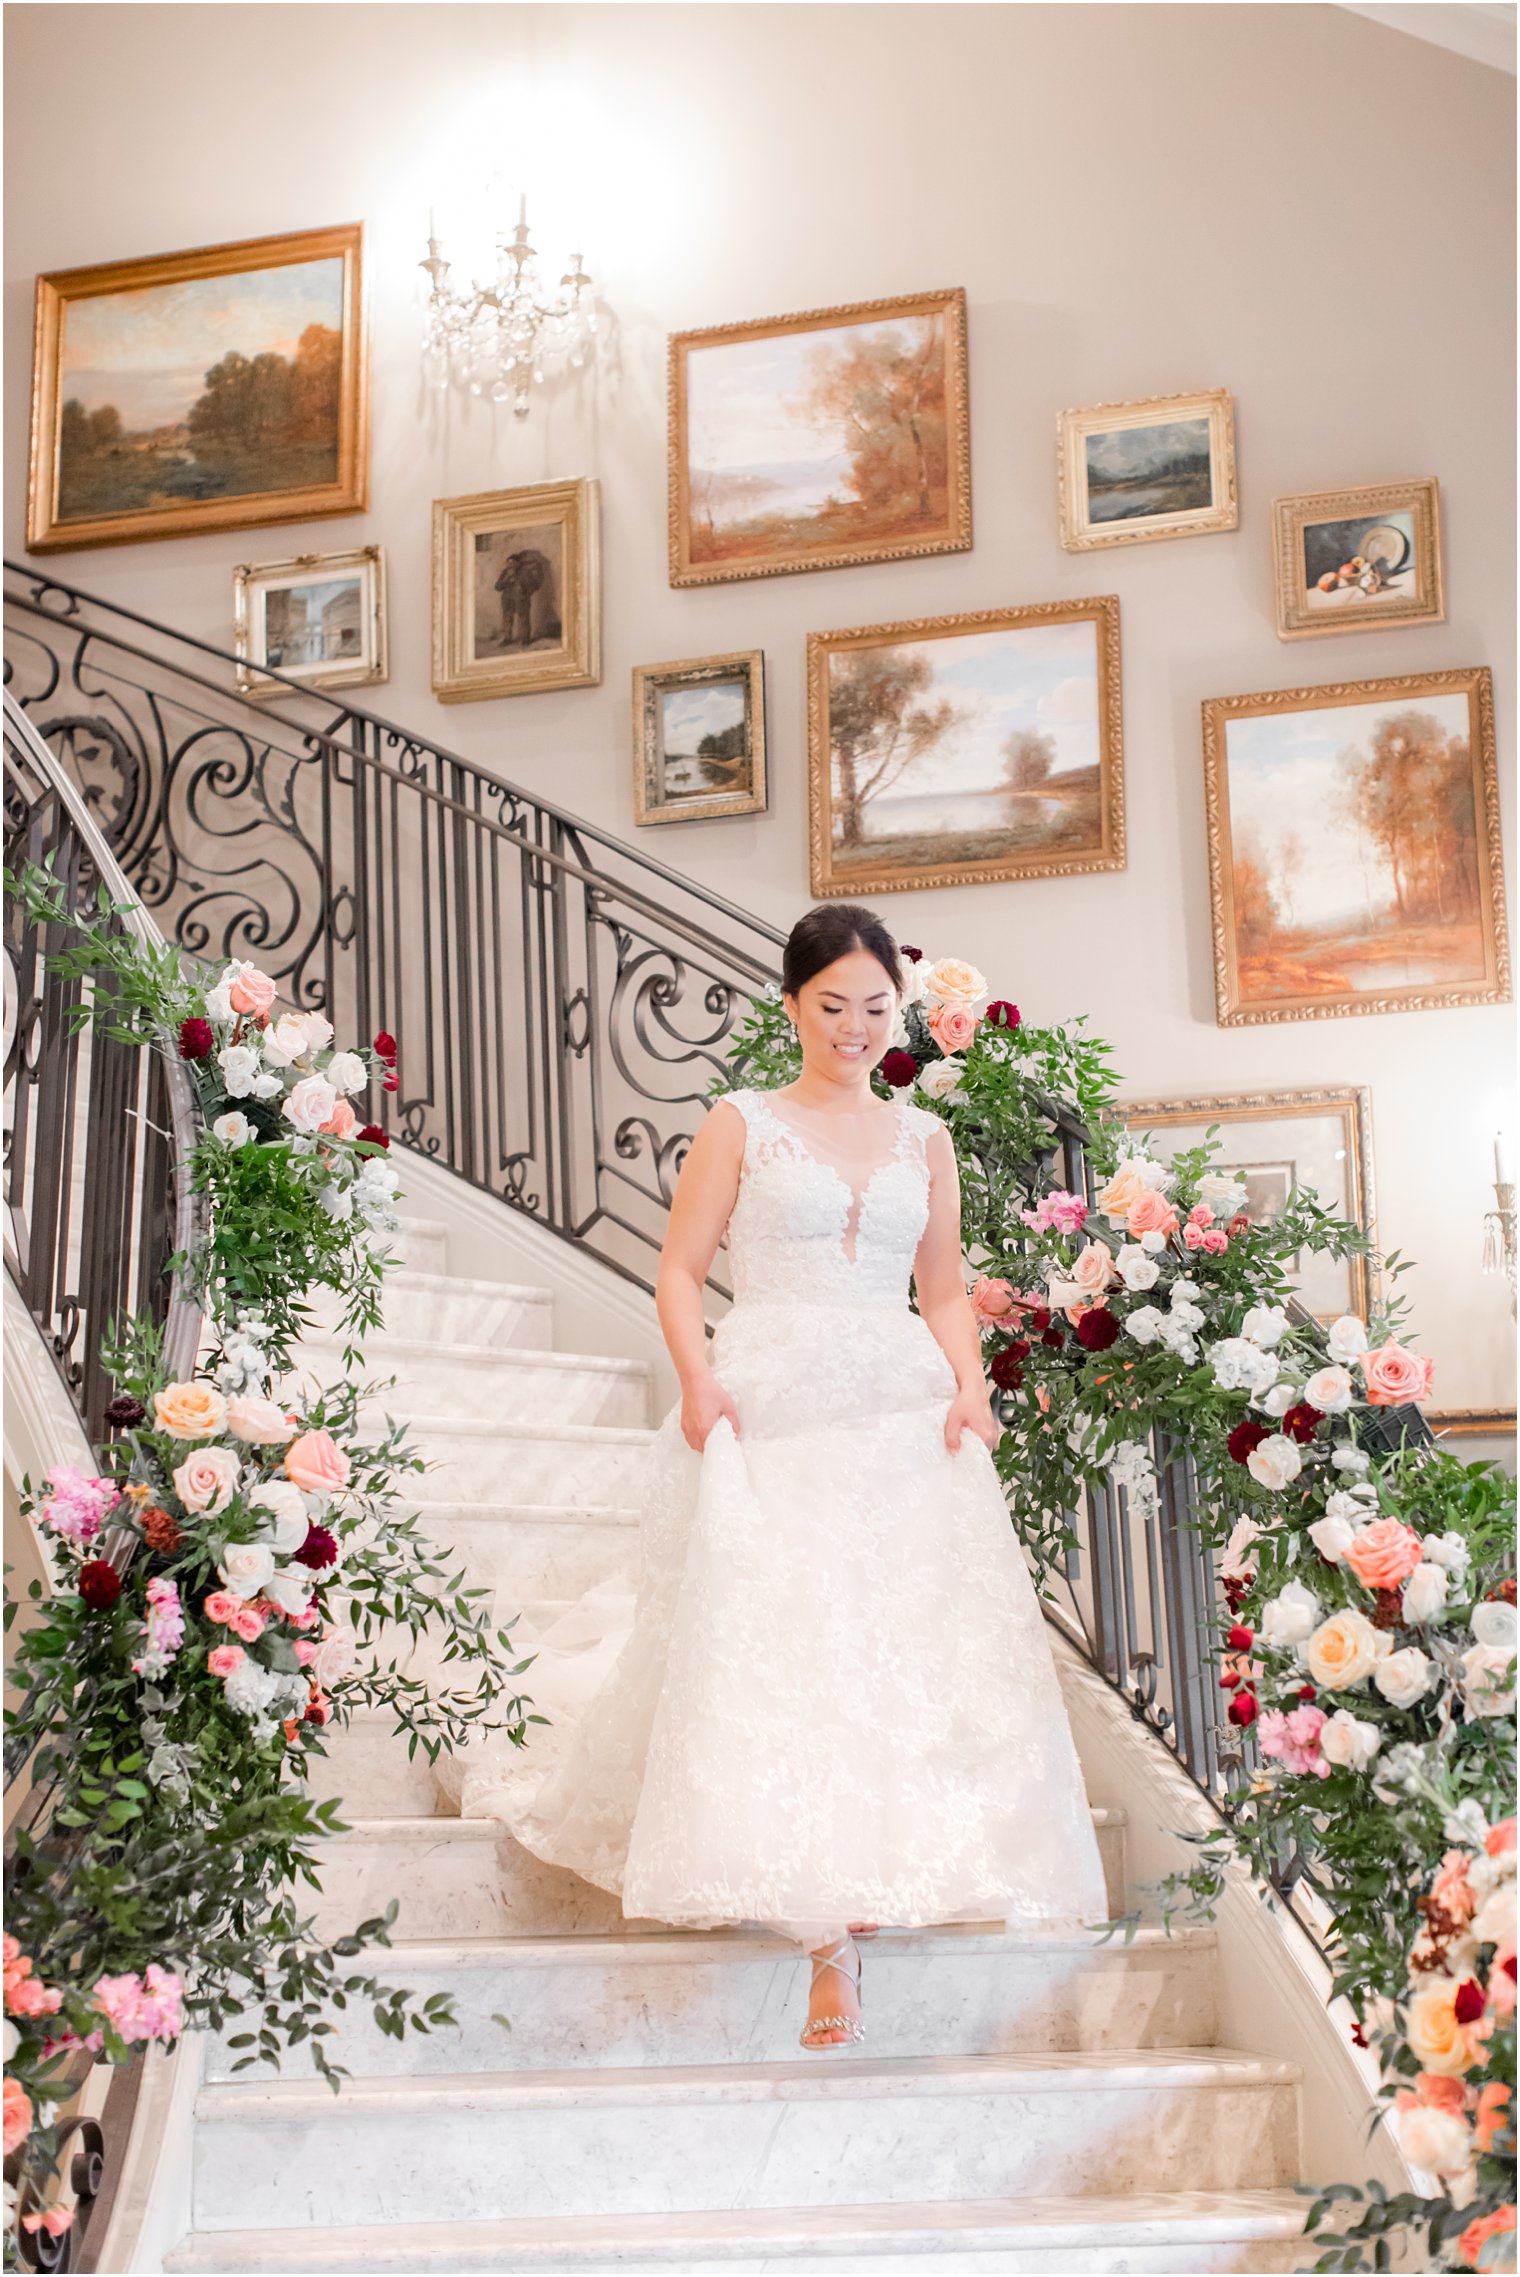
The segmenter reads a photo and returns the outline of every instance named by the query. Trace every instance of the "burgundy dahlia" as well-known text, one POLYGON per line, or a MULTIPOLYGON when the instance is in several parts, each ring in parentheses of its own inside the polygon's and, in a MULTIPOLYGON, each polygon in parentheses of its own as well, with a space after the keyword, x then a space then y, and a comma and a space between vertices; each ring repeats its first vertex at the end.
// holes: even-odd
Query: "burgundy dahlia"
POLYGON ((387 1061, 393 1061, 397 1058, 398 1047, 396 1039, 389 1032, 381 1031, 373 1038, 373 1047, 379 1057, 387 1061))
POLYGON ((921 961, 923 953, 921 948, 903 943, 898 943, 899 954, 905 957, 914 963, 921 961))
POLYGON ((356 1134, 357 1141, 374 1144, 388 1150, 390 1143, 389 1135, 379 1126, 374 1124, 366 1124, 356 1134))
POLYGON ((80 1572, 79 1593, 84 1602, 94 1610, 102 1611, 109 1610, 120 1596, 122 1587, 121 1577, 110 1563, 103 1559, 92 1559, 84 1564, 80 1572))
POLYGON ((1120 1332, 1119 1323, 1105 1307, 1095 1307, 1082 1315, 1076 1326, 1077 1339, 1087 1351, 1097 1352, 1106 1350, 1116 1342, 1120 1332))
POLYGON ((309 1526, 305 1541, 293 1554, 294 1559, 316 1572, 336 1564, 338 1555, 336 1539, 329 1529, 314 1523, 309 1526))
POLYGON ((1012 1029, 1020 1025, 1021 1017, 1018 1007, 1007 1000, 997 999, 988 1003, 984 1017, 990 1027, 1012 1029))
POLYGON ((1008 1354, 1016 1360, 1021 1360, 1028 1356, 1031 1347, 1028 1339, 1021 1337, 1011 1340, 1005 1348, 1008 1354))
POLYGON ((1287 1410, 1282 1419, 1283 1434, 1302 1444, 1313 1440, 1318 1423, 1323 1419, 1322 1412, 1307 1402, 1298 1402, 1287 1410))
POLYGON ((209 1021, 200 1017, 190 1017, 182 1022, 179 1032, 178 1046, 181 1057, 187 1061, 198 1061, 210 1056, 215 1044, 214 1032, 209 1021))
POLYGON ((1010 1391, 1017 1390, 1024 1380, 1024 1371, 1010 1349, 1005 1349, 998 1352, 991 1361, 989 1371, 992 1380, 1001 1390, 1010 1391))
POLYGON ((1058 1350, 1062 1349, 1064 1344, 1063 1330, 1052 1324, 1042 1332, 1040 1340, 1043 1345, 1058 1350))
POLYGON ((918 1074, 918 1066, 912 1054, 902 1049, 893 1049, 886 1053, 880 1065, 882 1076, 889 1085, 898 1089, 909 1087, 915 1082, 918 1074))
POLYGON ((1230 1701, 1227 1713, 1230 1721, 1242 1727, 1249 1726, 1256 1718, 1259 1711, 1259 1701, 1254 1694, 1237 1691, 1230 1701))
POLYGON ((1051 1314, 1049 1308, 1043 1305, 1037 1305, 1030 1311, 1030 1324, 1037 1331, 1043 1332, 1051 1326, 1051 1314))
POLYGON ((1227 1447, 1236 1463, 1245 1464, 1249 1455, 1263 1440, 1272 1435, 1266 1426, 1252 1418, 1242 1418, 1227 1435, 1227 1447))
POLYGON ((144 1421, 146 1412, 142 1404, 131 1394, 119 1394, 109 1402, 105 1411, 106 1420, 116 1428, 128 1428, 144 1421))

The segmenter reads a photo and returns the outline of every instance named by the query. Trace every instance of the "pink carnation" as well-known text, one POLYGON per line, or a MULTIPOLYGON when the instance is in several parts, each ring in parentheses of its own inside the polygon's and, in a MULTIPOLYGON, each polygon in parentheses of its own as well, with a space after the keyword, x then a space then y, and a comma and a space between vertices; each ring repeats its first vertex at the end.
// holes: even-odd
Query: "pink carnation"
POLYGON ((1279 1759, 1287 1772, 1326 1778, 1333 1768, 1320 1752, 1319 1733, 1326 1719, 1324 1712, 1312 1705, 1303 1705, 1286 1714, 1277 1710, 1265 1711, 1257 1724, 1262 1754, 1279 1759))
POLYGON ((183 2030, 183 1987, 180 1977, 151 1963, 140 1978, 135 1972, 98 1980, 91 2001, 122 2039, 129 2042, 157 2039, 170 2042, 183 2030))
POLYGON ((91 1478, 68 1466, 53 1466, 46 1475, 52 1491, 41 1506, 41 1517, 57 1533, 83 1547, 99 1535, 105 1515, 118 1499, 118 1490, 110 1478, 91 1478))
POLYGON ((1054 1190, 1042 1198, 1034 1210, 1022 1209, 1020 1215, 1024 1223, 1036 1232, 1053 1229, 1065 1234, 1081 1232, 1086 1220, 1088 1207, 1084 1197, 1065 1190, 1054 1190))

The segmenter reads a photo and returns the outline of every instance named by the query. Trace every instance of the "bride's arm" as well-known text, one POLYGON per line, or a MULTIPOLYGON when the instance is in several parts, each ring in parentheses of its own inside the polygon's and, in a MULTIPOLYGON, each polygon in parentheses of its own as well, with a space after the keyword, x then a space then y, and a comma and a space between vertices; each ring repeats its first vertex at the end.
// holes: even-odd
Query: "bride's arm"
POLYGON ((943 1124, 927 1138, 926 1154, 931 1173, 928 1219, 914 1260, 914 1280, 920 1313, 955 1370, 957 1389, 946 1414, 945 1440, 951 1452, 958 1450, 963 1429, 969 1429, 991 1449, 1002 1434, 991 1410, 983 1368, 980 1335, 964 1283, 962 1264, 959 1180, 953 1142, 943 1124))
POLYGON ((662 1332, 682 1386, 682 1431, 689 1444, 700 1450, 716 1420, 727 1415, 737 1435, 740 1423, 731 1396, 712 1370, 708 1354, 703 1297, 703 1287, 737 1194, 746 1130, 741 1112, 720 1100, 709 1110, 692 1138, 673 1193, 655 1287, 656 1306, 662 1332))

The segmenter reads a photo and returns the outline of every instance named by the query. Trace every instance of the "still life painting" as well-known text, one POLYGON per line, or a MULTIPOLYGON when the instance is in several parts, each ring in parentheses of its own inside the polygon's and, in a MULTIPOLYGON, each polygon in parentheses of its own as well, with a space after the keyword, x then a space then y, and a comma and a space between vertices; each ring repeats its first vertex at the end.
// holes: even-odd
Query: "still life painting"
POLYGON ((757 651, 634 669, 633 688, 635 822, 642 825, 763 812, 767 803, 762 653, 757 651))
POLYGON ((28 524, 28 548, 45 552, 362 511, 367 502, 367 408, 359 224, 135 261, 53 273, 38 278, 28 524))
POLYGON ((239 691, 259 700, 289 692, 282 683, 290 680, 309 688, 332 689, 385 680, 387 669, 383 549, 371 546, 344 553, 299 556, 283 561, 239 565, 234 571, 234 609, 239 691))
POLYGON ((1234 529, 1238 523, 1232 398, 1225 389, 1064 411, 1058 419, 1058 477, 1061 543, 1070 550, 1234 529))
POLYGON ((1439 532, 1439 486, 1434 479, 1280 499, 1274 506, 1279 637, 1287 639, 1444 621, 1445 609, 1439 532))
POLYGON ((1505 1001, 1510 993, 1490 672, 1484 667, 1208 701, 1204 706, 1204 747, 1212 894, 1217 1019, 1221 1025, 1505 1001))
POLYGON ((670 340, 670 583, 682 586, 960 550, 971 547, 965 296, 957 289, 677 334, 670 340))
POLYGON ((433 688, 444 702, 464 701, 594 684, 600 679, 600 626, 598 485, 588 478, 434 502, 433 597, 433 688))
POLYGON ((1125 864, 1118 600, 1102 597, 809 635, 809 723, 813 893, 837 897, 928 886, 1123 868, 1125 864))

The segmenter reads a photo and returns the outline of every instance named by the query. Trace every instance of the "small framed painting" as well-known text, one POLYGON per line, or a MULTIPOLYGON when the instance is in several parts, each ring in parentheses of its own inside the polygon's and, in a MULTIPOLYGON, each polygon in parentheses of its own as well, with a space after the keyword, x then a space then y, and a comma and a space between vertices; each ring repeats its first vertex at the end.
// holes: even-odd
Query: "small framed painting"
POLYGON ((600 681, 599 485, 592 478, 435 501, 433 512, 433 689, 443 702, 460 702, 592 685, 600 681))
POLYGON ((633 678, 635 822, 642 825, 753 814, 767 807, 763 652, 743 652, 687 662, 635 668, 633 678))
POLYGON ((1481 667, 1210 700, 1202 707, 1217 1023, 1231 1025, 1509 1001, 1510 993, 1491 676, 1481 667))
POLYGON ((361 512, 368 502, 367 359, 362 296, 362 225, 354 224, 43 275, 37 279, 27 545, 38 553, 361 512))
POLYGON ((669 578, 678 587, 970 549, 972 543, 965 294, 953 289, 673 334, 669 346, 669 578))
MULTIPOLYGON (((1270 1225, 1300 1189, 1312 1189, 1323 1207, 1375 1236, 1370 1092, 1364 1085, 1114 1102, 1130 1132, 1150 1134, 1151 1151, 1163 1162, 1203 1143, 1212 1125, 1220 1142, 1210 1168, 1236 1177, 1246 1190, 1244 1211, 1254 1225, 1270 1225)), ((1350 1311, 1365 1319, 1381 1288, 1381 1257, 1375 1248, 1343 1258, 1301 1251, 1284 1262, 1300 1301, 1324 1323, 1350 1311)))
POLYGON ((808 650, 812 892, 824 898, 1125 867, 1118 599, 1104 596, 809 635, 808 650))
POLYGON ((1279 499, 1274 505, 1278 637, 1289 639, 1445 621, 1437 481, 1433 478, 1415 482, 1279 499))
POLYGON ((1058 420, 1058 474, 1061 543, 1069 550, 1226 531, 1238 525, 1232 397, 1227 390, 1217 389, 1062 412, 1058 420))
POLYGON ((290 692, 285 681, 316 689, 336 689, 385 680, 387 673, 384 568, 382 548, 373 545, 350 552, 299 556, 284 561, 239 565, 233 572, 238 690, 259 700, 290 692), (280 681, 265 676, 271 671, 281 674, 280 681))

